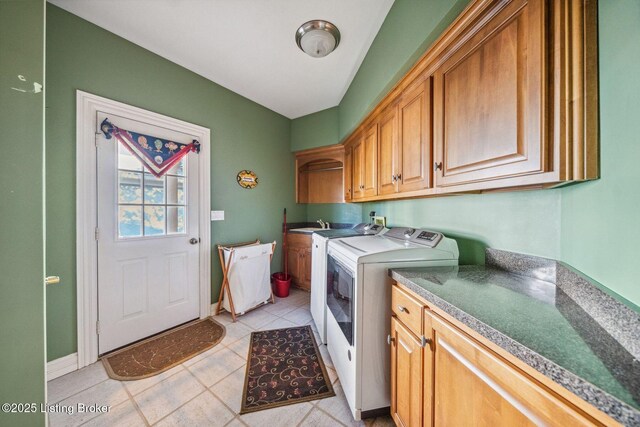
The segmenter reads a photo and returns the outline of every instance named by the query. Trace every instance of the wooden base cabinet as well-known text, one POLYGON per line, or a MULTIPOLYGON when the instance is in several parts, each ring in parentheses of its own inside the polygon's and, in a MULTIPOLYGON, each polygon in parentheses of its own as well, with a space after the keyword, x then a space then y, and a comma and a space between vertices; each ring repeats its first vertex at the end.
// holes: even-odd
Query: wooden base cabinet
POLYGON ((422 384, 424 350, 419 339, 412 334, 397 318, 392 317, 390 342, 391 348, 391 373, 392 395, 391 410, 392 416, 397 426, 409 427, 422 425, 423 382, 422 384))
POLYGON ((589 426, 594 425, 590 421, 516 370, 491 352, 443 321, 435 318, 433 324, 436 350, 434 364, 435 375, 434 390, 435 401, 434 410, 434 424, 438 426, 469 426, 476 425, 499 426, 589 426))
POLYGON ((296 233, 287 234, 288 272, 291 276, 294 285, 305 290, 310 291, 311 287, 311 276, 312 248, 311 250, 312 240, 311 235, 296 233))
POLYGON ((391 414, 397 426, 407 427, 476 426, 508 427, 515 426, 620 426, 614 420, 537 372, 532 374, 532 368, 502 356, 503 350, 479 335, 465 332, 454 320, 436 309, 430 309, 426 302, 401 285, 395 284, 392 289, 392 306, 391 333, 388 339, 391 353, 391 414), (416 325, 415 316, 421 316, 422 324, 416 325), (412 301, 422 304, 418 311, 415 305, 412 301))

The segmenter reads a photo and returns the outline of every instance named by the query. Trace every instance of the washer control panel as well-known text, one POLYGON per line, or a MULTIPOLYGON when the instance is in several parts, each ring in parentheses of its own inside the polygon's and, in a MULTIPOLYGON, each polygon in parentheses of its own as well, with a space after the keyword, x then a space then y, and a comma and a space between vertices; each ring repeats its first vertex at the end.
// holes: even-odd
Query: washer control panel
POLYGON ((430 247, 435 247, 443 237, 442 233, 427 230, 402 227, 396 227, 389 230, 385 235, 385 237, 390 237, 396 239, 404 240, 403 241, 430 247))

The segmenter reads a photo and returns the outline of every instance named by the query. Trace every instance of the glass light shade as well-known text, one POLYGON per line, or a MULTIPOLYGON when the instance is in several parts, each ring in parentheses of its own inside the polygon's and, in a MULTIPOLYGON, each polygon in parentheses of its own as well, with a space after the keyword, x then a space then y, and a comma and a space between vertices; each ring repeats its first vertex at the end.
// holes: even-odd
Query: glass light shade
POLYGON ((336 45, 336 41, 332 34, 324 30, 315 29, 304 34, 300 40, 300 44, 303 51, 309 55, 317 58, 326 56, 333 51, 336 45))
POLYGON ((305 23, 298 28, 295 36, 296 42, 300 49, 309 55, 315 58, 320 58, 326 56, 336 49, 340 42, 340 32, 336 26, 328 21, 320 20, 313 20, 305 23))

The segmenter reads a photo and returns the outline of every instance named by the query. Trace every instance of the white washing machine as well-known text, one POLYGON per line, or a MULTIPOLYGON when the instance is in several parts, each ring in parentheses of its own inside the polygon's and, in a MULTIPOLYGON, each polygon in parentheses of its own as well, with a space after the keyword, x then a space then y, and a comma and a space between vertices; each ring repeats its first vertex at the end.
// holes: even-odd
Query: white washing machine
POLYGON ((352 413, 356 420, 373 416, 388 410, 390 403, 390 351, 385 338, 390 333, 391 303, 391 280, 388 275, 389 268, 437 266, 454 266, 458 264, 459 251, 456 242, 437 232, 407 228, 393 228, 382 235, 330 240, 328 244, 327 271, 327 346, 352 413))
POLYGON ((336 229, 322 230, 314 232, 312 236, 312 261, 311 284, 310 309, 312 317, 317 328, 320 339, 320 344, 326 344, 326 314, 327 310, 326 305, 327 289, 326 284, 327 248, 329 240, 336 239, 343 239, 348 237, 363 236, 371 236, 382 233, 388 230, 380 225, 363 223, 347 229, 336 229))

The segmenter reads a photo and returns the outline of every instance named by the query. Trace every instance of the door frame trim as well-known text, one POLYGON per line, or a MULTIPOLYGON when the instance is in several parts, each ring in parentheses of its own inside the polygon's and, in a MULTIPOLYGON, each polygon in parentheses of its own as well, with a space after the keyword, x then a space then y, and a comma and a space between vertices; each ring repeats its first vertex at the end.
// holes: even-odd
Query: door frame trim
POLYGON ((96 144, 90 142, 95 140, 96 131, 94 122, 97 112, 106 109, 132 119, 159 125, 196 136, 200 140, 199 169, 199 232, 200 236, 199 255, 199 314, 201 319, 211 315, 211 267, 210 180, 210 130, 207 128, 79 90, 76 93, 76 262, 77 340, 78 369, 98 361, 98 336, 97 331, 98 309, 98 296, 97 241, 94 236, 97 225, 97 203, 96 144))

